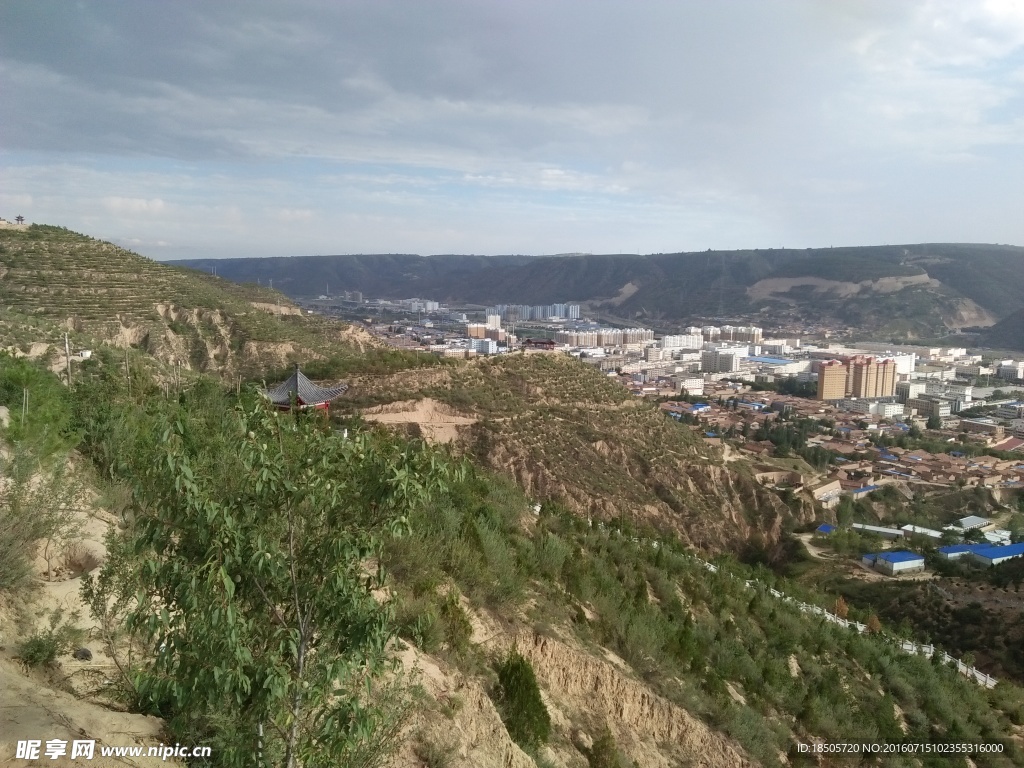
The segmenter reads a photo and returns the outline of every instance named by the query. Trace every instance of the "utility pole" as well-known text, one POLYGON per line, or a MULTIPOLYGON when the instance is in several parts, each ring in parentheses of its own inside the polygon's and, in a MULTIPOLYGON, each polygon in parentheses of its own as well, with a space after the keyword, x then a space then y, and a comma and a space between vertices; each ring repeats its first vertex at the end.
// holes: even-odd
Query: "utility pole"
POLYGON ((69 344, 68 334, 66 331, 64 335, 66 360, 67 382, 69 389, 72 383, 71 372, 71 366, 69 344))
POLYGON ((24 427, 26 415, 29 396, 28 389, 27 387, 23 387, 23 401, 21 419, 21 426, 24 427))
POLYGON ((128 392, 129 397, 131 397, 131 380, 129 360, 129 353, 126 347, 125 354, 125 367, 127 384, 128 392))

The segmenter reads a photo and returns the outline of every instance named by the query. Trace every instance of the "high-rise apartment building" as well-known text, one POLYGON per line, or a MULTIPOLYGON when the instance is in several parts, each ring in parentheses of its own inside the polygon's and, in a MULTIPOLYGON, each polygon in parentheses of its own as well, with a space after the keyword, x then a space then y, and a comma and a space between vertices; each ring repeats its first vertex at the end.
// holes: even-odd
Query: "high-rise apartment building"
POLYGON ((836 360, 831 360, 821 363, 818 373, 818 379, 817 400, 840 400, 846 397, 847 369, 843 362, 836 360))
POLYGON ((818 400, 837 400, 849 397, 873 399, 894 396, 896 387, 896 361, 890 359, 880 360, 872 356, 856 355, 851 357, 823 362, 819 368, 818 391, 818 400))

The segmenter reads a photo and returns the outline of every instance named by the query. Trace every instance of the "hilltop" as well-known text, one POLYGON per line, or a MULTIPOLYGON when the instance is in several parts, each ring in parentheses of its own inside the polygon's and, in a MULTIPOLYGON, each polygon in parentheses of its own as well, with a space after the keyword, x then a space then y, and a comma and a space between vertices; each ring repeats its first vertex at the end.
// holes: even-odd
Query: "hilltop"
POLYGON ((230 374, 262 371, 266 367, 353 348, 370 340, 341 334, 339 327, 305 315, 284 296, 267 288, 233 283, 199 271, 165 265, 113 245, 58 227, 36 225, 0 230, 0 327, 7 344, 27 353, 33 345, 63 345, 62 334, 68 331, 75 349, 103 344, 140 350, 163 364, 174 360, 188 370, 230 374))
MULTIPOLYGON (((868 631, 856 632, 817 617, 832 606, 831 597, 721 556, 709 564, 671 530, 656 531, 642 519, 587 520, 557 501, 544 502, 484 467, 462 465, 457 456, 346 418, 346 432, 319 421, 265 413, 249 393, 198 385, 174 400, 162 398, 156 382, 142 374, 131 391, 118 373, 90 360, 91 374, 68 392, 50 374, 38 374, 27 422, 38 428, 60 424, 84 477, 95 484, 96 505, 116 533, 96 555, 115 589, 89 605, 99 612, 86 645, 93 655, 87 664, 70 657, 74 645, 36 624, 30 647, 53 647, 49 665, 30 655, 22 636, 11 634, 0 673, 22 695, 19 705, 40 727, 112 743, 134 743, 174 742, 244 750, 253 743, 253 711, 270 718, 296 686, 287 644, 279 639, 293 595, 285 593, 272 616, 257 585, 274 577, 295 578, 296 567, 278 568, 294 544, 279 526, 306 524, 294 546, 317 552, 317 540, 379 519, 379 560, 390 576, 373 600, 390 599, 392 610, 372 625, 395 633, 388 645, 414 684, 406 693, 384 688, 413 709, 398 737, 400 752, 384 765, 516 768, 698 765, 719 768, 818 764, 797 750, 810 741, 987 743, 1005 751, 971 756, 979 767, 1019 763, 1024 697, 1012 682, 986 688, 868 631), (406 526, 377 514, 377 502, 447 466, 444 490, 413 509, 406 526), (257 680, 266 664, 275 664, 272 685, 252 685, 259 708, 217 693, 216 676, 257 680), (190 670, 205 676, 200 695, 171 698, 165 687, 131 687, 148 675, 173 678, 190 670), (294 519, 286 499, 316 493, 329 500, 333 480, 347 488, 341 503, 305 505, 294 519), (161 627, 193 641, 169 640, 157 656, 189 659, 190 664, 154 666, 152 630, 161 627), (184 569, 180 589, 163 591, 152 612, 133 598, 153 588, 153 574, 175 581, 184 569), (110 716, 109 706, 160 713, 165 721, 110 716), (171 514, 187 534, 169 544, 162 523, 171 514), (518 688, 502 680, 512 658, 526 674, 518 688), (72 686, 78 701, 47 693, 47 674, 54 685, 72 686), (345 515, 345 528, 321 525, 322 511, 345 515), (256 415, 244 432, 236 406, 256 415), (169 421, 174 425, 170 440, 152 440, 169 421), (37 676, 29 679, 9 658, 14 655, 37 676), (150 623, 126 621, 126 612, 138 610, 150 623), (262 484, 277 473, 296 482, 262 484)), ((648 473, 672 475, 715 460, 685 426, 651 416, 560 357, 534 354, 485 370, 479 364, 416 373, 438 402, 498 425, 518 421, 524 411, 552 406, 496 442, 521 440, 545 418, 570 424, 563 431, 538 433, 528 450, 540 458, 568 454, 552 470, 552 480, 571 471, 586 403, 572 413, 570 399, 591 398, 596 411, 624 416, 594 429, 624 428, 621 453, 583 473, 636 472, 664 452, 679 452, 648 473)), ((298 557, 297 568, 325 585, 326 605, 350 606, 353 589, 372 589, 363 561, 298 557)), ((727 476, 719 475, 720 490, 695 486, 682 503, 696 515, 708 516, 732 493, 727 476)), ((353 378, 367 402, 387 400, 399 380, 391 373, 371 388, 369 375, 353 378)), ((76 595, 77 572, 67 567, 47 590, 76 595)), ((27 363, 0 358, 0 375, 21 377, 27 363)), ((0 750, 13 749, 12 730, 0 721, 0 750)), ((277 729, 265 729, 268 752, 282 743, 277 729)), ((852 605, 849 617, 865 626, 872 616, 852 605)), ((927 756, 900 764, 943 765, 927 756)), ((377 688, 358 684, 371 704, 377 688)), ((317 657, 339 652, 321 645, 317 657)))
POLYGON ((590 311, 668 327, 694 318, 751 314, 844 325, 906 337, 935 336, 962 328, 989 326, 1021 307, 1024 290, 1024 247, 977 244, 919 244, 913 245, 801 249, 764 249, 641 255, 576 255, 552 257, 367 255, 185 261, 180 264, 217 272, 231 280, 268 283, 296 298, 346 290, 382 298, 421 297, 450 302, 539 304, 569 301, 587 304, 590 311))

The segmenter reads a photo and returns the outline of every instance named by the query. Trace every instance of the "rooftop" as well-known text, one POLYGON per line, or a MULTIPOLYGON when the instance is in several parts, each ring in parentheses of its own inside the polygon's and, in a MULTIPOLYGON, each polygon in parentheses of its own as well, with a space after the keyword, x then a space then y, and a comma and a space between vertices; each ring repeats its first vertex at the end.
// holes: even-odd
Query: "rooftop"
POLYGON ((904 550, 895 550, 895 551, 876 553, 865 555, 875 561, 880 561, 892 563, 903 562, 910 562, 924 559, 922 555, 912 552, 904 550))
POLYGON ((1012 557, 1024 555, 1024 541, 1022 543, 998 546, 987 545, 975 550, 973 554, 991 559, 1005 557, 1012 557))
POLYGON ((987 543, 982 544, 960 544, 950 545, 938 548, 939 553, 948 555, 969 552, 976 552, 985 549, 992 549, 991 545, 987 543))

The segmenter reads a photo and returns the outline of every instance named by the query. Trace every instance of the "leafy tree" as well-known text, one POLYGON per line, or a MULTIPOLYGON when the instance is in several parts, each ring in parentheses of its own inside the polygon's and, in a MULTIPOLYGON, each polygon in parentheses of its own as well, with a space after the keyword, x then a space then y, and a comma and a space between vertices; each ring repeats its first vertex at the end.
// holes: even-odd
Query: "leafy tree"
POLYGON ((402 534, 409 513, 444 482, 446 471, 431 455, 376 434, 358 433, 347 440, 308 419, 279 416, 258 406, 226 420, 226 434, 210 436, 196 420, 166 420, 153 454, 136 482, 136 518, 127 533, 136 562, 137 605, 128 612, 127 624, 152 650, 152 662, 134 672, 138 702, 167 717, 177 736, 204 736, 216 747, 222 766, 368 766, 381 755, 397 728, 387 708, 367 693, 389 666, 388 644, 393 636, 391 608, 373 597, 384 577, 378 566, 382 533, 402 534))
POLYGON ((534 671, 529 661, 513 649, 498 668, 498 708, 511 738, 528 752, 535 753, 539 746, 547 742, 551 727, 550 716, 542 700, 534 671))
POLYGON ((930 430, 938 430, 942 428, 942 421, 941 417, 936 414, 933 414, 928 417, 926 424, 926 428, 930 430))

